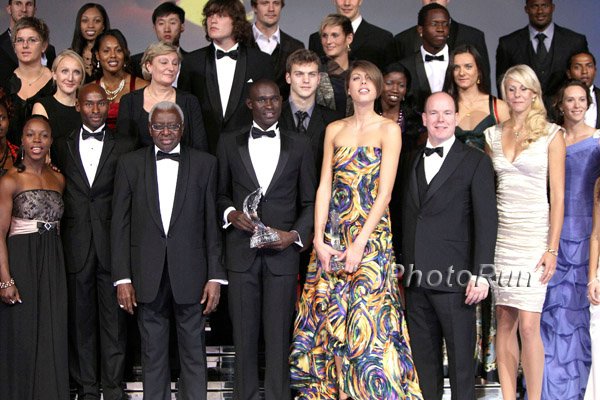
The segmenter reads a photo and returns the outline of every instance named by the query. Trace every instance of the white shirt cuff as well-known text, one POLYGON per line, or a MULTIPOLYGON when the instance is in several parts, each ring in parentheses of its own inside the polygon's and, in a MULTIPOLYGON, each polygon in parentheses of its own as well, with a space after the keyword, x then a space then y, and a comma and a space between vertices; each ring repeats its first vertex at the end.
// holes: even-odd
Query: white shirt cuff
POLYGON ((228 285, 228 281, 227 280, 219 279, 210 279, 209 282, 216 282, 222 285, 228 285))
POLYGON ((131 279, 122 279, 113 283, 113 284, 115 287, 122 284, 130 284, 132 283, 131 279))
POLYGON ((478 275, 471 275, 470 280, 476 284, 476 286, 483 285, 490 287, 488 286, 490 286, 488 281, 486 277, 478 275))
POLYGON ((223 221, 224 225, 222 227, 223 229, 227 229, 231 224, 227 219, 230 212, 237 210, 233 207, 228 207, 224 212, 223 217, 223 221))
POLYGON ((304 248, 303 243, 298 232, 295 230, 289 231, 297 234, 298 239, 293 243, 299 246, 300 248, 304 248))

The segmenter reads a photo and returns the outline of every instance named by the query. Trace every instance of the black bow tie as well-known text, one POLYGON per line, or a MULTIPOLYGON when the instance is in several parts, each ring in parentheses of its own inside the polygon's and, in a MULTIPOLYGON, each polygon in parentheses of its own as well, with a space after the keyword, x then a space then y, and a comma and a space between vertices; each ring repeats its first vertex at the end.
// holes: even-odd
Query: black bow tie
POLYGON ((431 155, 435 153, 436 153, 441 157, 443 157, 443 147, 440 146, 440 147, 431 148, 425 147, 424 152, 425 156, 429 157, 431 155))
POLYGON ((164 152, 159 150, 156 155, 157 162, 158 161, 165 159, 171 159, 171 160, 179 162, 180 158, 180 153, 176 152, 177 153, 166 153, 164 152))
POLYGON ((99 141, 102 141, 104 137, 104 130, 97 132, 91 132, 84 128, 82 128, 82 139, 85 140, 90 139, 88 138, 93 138, 99 141))
POLYGON ((217 49, 216 54, 217 59, 220 59, 226 56, 230 57, 233 60, 237 60, 238 56, 238 50, 232 50, 228 52, 225 52, 219 49, 217 49))
POLYGON ((428 62, 436 60, 439 61, 444 61, 444 56, 443 54, 438 56, 431 55, 429 54, 425 54, 425 62, 428 62))
POLYGON ((259 128, 255 127, 252 127, 251 132, 252 138, 255 139, 262 138, 260 137, 266 136, 271 138, 275 138, 276 134, 274 130, 264 131, 259 128))

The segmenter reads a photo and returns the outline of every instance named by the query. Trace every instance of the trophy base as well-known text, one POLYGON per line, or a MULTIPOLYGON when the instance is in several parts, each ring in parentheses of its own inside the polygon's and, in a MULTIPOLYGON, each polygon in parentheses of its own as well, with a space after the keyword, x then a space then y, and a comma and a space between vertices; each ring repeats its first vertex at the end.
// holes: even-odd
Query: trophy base
POLYGON ((275 231, 268 229, 256 232, 251 238, 250 243, 250 248, 255 248, 265 244, 271 243, 280 240, 279 235, 275 231))
POLYGON ((338 272, 343 270, 345 266, 345 263, 338 261, 337 256, 333 256, 330 260, 330 267, 333 272, 338 272))

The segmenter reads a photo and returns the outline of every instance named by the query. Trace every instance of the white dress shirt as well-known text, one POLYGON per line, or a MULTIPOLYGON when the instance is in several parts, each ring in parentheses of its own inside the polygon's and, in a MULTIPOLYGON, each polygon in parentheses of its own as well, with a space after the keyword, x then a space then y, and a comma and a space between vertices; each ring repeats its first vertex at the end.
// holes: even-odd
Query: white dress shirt
POLYGON ((586 111, 584 119, 585 124, 592 127, 596 127, 597 120, 598 100, 595 95, 594 89, 594 85, 590 85, 590 94, 592 102, 591 102, 589 107, 586 111))
MULTIPOLYGON (((219 93, 222 107, 223 117, 226 111, 232 87, 237 61, 227 56, 217 59, 215 50, 215 56, 219 93)), ((227 51, 237 50, 240 45, 237 43, 227 51)), ((224 49, 213 43, 216 50, 226 51, 224 49)))
POLYGON ((353 33, 356 33, 360 25, 363 20, 362 15, 358 15, 351 23, 353 29, 353 33))
MULTIPOLYGON (((174 199, 176 191, 177 178, 179 169, 179 162, 166 158, 156 162, 157 179, 159 206, 163 228, 165 233, 168 233, 171 217, 174 199)), ((179 144, 169 153, 180 153, 180 146, 179 144)), ((154 146, 155 156, 159 150, 158 147, 154 146)))
POLYGON ((443 49, 436 54, 432 54, 426 51, 422 45, 421 48, 421 55, 424 61, 424 65, 430 88, 433 93, 442 91, 446 73, 449 62, 449 50, 448 45, 445 45, 443 49), (434 60, 425 62, 425 55, 428 54, 434 56, 444 56, 444 61, 434 60))
MULTIPOLYGON (((103 146, 104 140, 100 141, 90 137, 84 140, 82 134, 84 129, 83 126, 80 130, 79 141, 79 151, 83 167, 90 187, 92 186, 96 175, 103 146)), ((105 123, 101 127, 94 131, 85 126, 86 130, 92 133, 101 132, 105 129, 105 123)))
POLYGON ((271 36, 267 36, 260 31, 254 23, 252 26, 253 35, 256 43, 262 52, 272 55, 277 46, 280 42, 280 30, 278 26, 277 29, 271 36))
POLYGON ((536 37, 537 34, 542 33, 546 35, 546 37, 544 40, 544 45, 549 53, 554 33, 554 24, 552 21, 546 28, 545 30, 541 31, 536 30, 535 28, 530 25, 528 27, 529 31, 530 41, 532 45, 535 53, 538 45, 538 40, 536 37))
POLYGON ((423 153, 424 161, 424 167, 425 177, 428 185, 439 171, 452 146, 456 140, 454 134, 451 137, 441 144, 437 146, 433 146, 428 138, 426 146, 428 148, 443 147, 443 156, 441 157, 436 153, 427 156, 423 153))

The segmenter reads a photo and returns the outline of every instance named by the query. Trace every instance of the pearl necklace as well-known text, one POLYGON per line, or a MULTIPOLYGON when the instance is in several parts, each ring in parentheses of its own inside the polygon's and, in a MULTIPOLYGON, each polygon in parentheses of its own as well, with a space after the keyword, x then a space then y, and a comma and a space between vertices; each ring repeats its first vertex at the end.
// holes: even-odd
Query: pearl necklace
POLYGON ((106 87, 104 82, 102 78, 100 81, 100 86, 104 89, 107 94, 107 100, 112 101, 114 100, 123 89, 125 85, 125 78, 120 81, 120 82, 119 86, 114 90, 110 90, 106 87))

